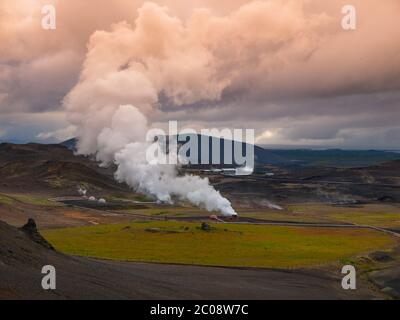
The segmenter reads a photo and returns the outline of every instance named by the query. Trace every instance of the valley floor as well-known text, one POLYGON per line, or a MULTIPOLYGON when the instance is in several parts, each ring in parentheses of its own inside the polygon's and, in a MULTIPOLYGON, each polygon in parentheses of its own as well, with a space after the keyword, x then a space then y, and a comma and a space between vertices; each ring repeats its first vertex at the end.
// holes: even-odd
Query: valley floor
POLYGON ((49 250, 30 240, 26 234, 20 230, 0 222, 0 239, 3 250, 0 261, 0 299, 201 299, 254 299, 258 300, 269 299, 363 299, 382 298, 384 295, 370 289, 368 283, 362 281, 359 288, 356 292, 343 291, 340 286, 340 274, 334 275, 321 270, 301 270, 291 271, 258 269, 224 268, 138 263, 94 260, 94 259, 71 257, 49 250), (57 271, 57 291, 44 291, 41 287, 41 269, 44 264, 53 265, 57 271))
MULTIPOLYGON (((372 251, 383 250, 391 254, 397 240, 389 235, 371 230, 344 228, 320 228, 311 225, 307 228, 292 226, 263 226, 241 225, 236 223, 218 224, 209 219, 208 214, 191 207, 170 207, 148 204, 143 208, 139 207, 125 210, 105 210, 72 206, 53 201, 48 194, 36 194, 2 193, 0 197, 0 219, 12 225, 20 227, 31 217, 35 218, 41 231, 62 253, 50 251, 33 242, 20 230, 1 223, 0 238, 0 299, 268 299, 384 299, 396 296, 399 285, 397 280, 398 254, 393 254, 388 262, 376 262, 368 256, 372 251), (341 288, 341 266, 344 262, 354 264, 361 270, 356 291, 346 291, 341 288), (52 263, 57 269, 57 289, 54 293, 41 290, 41 266, 52 263), (171 240, 173 245, 182 250, 185 260, 173 259, 176 255, 164 254, 171 240), (206 233, 200 232, 201 221, 205 221, 217 230, 206 233), (162 262, 154 264, 117 261, 119 260, 162 262), (196 252, 201 253, 208 261, 199 261, 196 252), (196 266, 200 264, 224 266, 226 267, 196 266), (265 256, 266 260, 253 260, 258 256, 265 256), (190 244, 197 246, 197 251, 190 250, 190 244), (102 244, 101 248, 92 246, 98 241, 102 244), (115 261, 93 259, 93 257, 111 259, 115 261), (80 238, 81 230, 85 236, 85 242, 80 238), (175 215, 172 221, 161 221, 175 215), (68 256, 68 254, 78 255, 87 257, 68 256), (187 217, 198 217, 192 220, 187 217), (362 242, 362 248, 357 247, 362 242), (264 269, 271 267, 279 269, 264 269)), ((278 221, 286 217, 295 222, 302 216, 295 211, 292 215, 269 210, 247 214, 248 219, 265 219, 272 218, 278 221)), ((306 220, 310 223, 317 222, 317 213, 306 220)))

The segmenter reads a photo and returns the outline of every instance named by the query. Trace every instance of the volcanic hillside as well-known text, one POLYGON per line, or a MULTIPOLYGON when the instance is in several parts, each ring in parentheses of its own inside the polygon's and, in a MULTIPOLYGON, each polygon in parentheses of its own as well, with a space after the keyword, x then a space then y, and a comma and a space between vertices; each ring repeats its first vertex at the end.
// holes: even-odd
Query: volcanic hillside
POLYGON ((96 162, 86 157, 74 155, 73 151, 61 145, 51 145, 33 144, 19 145, 4 143, 0 145, 0 190, 34 191, 52 191, 60 195, 64 194, 67 195, 76 192, 77 185, 81 185, 91 189, 100 191, 105 190, 109 190, 128 191, 127 187, 114 181, 113 176, 113 172, 114 168, 100 168, 96 162))

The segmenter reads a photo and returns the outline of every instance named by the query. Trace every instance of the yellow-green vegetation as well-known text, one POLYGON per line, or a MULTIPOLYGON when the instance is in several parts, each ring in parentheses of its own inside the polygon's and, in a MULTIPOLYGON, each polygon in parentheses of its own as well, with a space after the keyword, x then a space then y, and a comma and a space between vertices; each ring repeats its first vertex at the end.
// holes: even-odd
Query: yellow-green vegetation
MULTIPOLYGON (((254 218, 267 220, 312 223, 350 223, 362 225, 367 225, 379 227, 400 227, 400 206, 389 204, 371 204, 355 206, 338 206, 319 203, 303 203, 305 204, 287 205, 284 210, 265 209, 261 211, 251 210, 239 211, 239 215, 242 217, 254 218)), ((198 208, 187 206, 183 207, 175 206, 167 206, 163 207, 149 204, 147 209, 131 209, 119 210, 124 213, 128 213, 152 216, 174 216, 179 217, 210 216, 209 212, 198 208)))
POLYGON ((323 221, 338 222, 342 222, 381 227, 400 227, 400 207, 395 205, 387 204, 372 204, 356 206, 336 206, 321 204, 301 204, 289 206, 289 210, 292 214, 303 218, 304 219, 314 219, 314 222, 323 221))
POLYGON ((136 214, 150 216, 163 216, 184 217, 203 216, 208 217, 211 213, 201 209, 197 208, 191 208, 172 206, 168 206, 162 207, 149 205, 147 209, 130 209, 118 210, 121 212, 131 214, 136 214))
POLYGON ((254 218, 259 219, 275 221, 280 221, 312 223, 316 223, 318 222, 322 223, 331 222, 335 222, 331 219, 327 219, 322 216, 299 213, 293 212, 289 210, 283 210, 265 209, 262 211, 251 211, 239 212, 239 216, 242 217, 254 218))
POLYGON ((116 260, 204 265, 252 267, 285 268, 294 268, 322 264, 348 258, 374 250, 388 248, 395 245, 396 240, 386 234, 371 230, 365 229, 331 228, 311 228, 237 224, 211 224, 211 231, 203 231, 198 223, 175 222, 171 221, 161 222, 138 222, 134 223, 48 230, 43 231, 44 237, 59 250, 69 254, 116 260))
POLYGON ((1 194, 0 195, 0 204, 7 205, 12 205, 14 202, 15 201, 11 198, 5 195, 1 194))
POLYGON ((65 187, 70 185, 71 183, 69 180, 61 178, 62 177, 53 177, 53 178, 45 180, 51 187, 56 188, 65 188, 65 187))
POLYGON ((123 194, 117 194, 115 195, 111 195, 106 197, 107 200, 110 201, 123 201, 128 200, 142 202, 152 202, 155 200, 148 196, 139 194, 133 194, 129 195, 123 194))
POLYGON ((55 202, 50 201, 44 196, 32 194, 7 194, 7 198, 8 197, 14 200, 14 199, 21 202, 28 204, 42 206, 60 206, 60 204, 55 202))

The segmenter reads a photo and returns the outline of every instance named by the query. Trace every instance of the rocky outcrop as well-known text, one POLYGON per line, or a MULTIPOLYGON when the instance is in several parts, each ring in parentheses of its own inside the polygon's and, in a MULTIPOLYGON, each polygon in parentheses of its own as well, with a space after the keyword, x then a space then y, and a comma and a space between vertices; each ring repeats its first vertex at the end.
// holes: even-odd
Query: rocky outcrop
POLYGON ((34 219, 29 219, 28 222, 20 229, 23 231, 35 242, 43 246, 48 249, 53 250, 54 250, 54 248, 46 239, 42 237, 42 235, 38 232, 36 223, 34 219))

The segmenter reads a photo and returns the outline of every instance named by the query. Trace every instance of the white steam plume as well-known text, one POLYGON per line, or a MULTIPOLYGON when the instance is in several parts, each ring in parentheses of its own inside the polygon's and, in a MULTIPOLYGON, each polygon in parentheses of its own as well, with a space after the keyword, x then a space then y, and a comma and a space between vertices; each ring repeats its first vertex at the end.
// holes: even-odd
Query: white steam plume
POLYGON ((121 182, 125 182, 129 185, 138 190, 157 197, 160 201, 172 203, 172 196, 175 196, 182 200, 187 200, 196 205, 204 208, 210 211, 218 211, 225 215, 229 216, 236 215, 229 201, 225 198, 209 184, 208 179, 203 179, 196 176, 178 176, 174 165, 160 165, 155 161, 149 162, 146 156, 146 150, 151 144, 145 140, 144 134, 147 130, 147 120, 136 107, 129 105, 119 106, 113 116, 111 126, 103 129, 98 137, 98 142, 99 150, 97 154, 97 159, 106 163, 113 159, 118 168, 115 174, 116 179, 121 182))
POLYGON ((115 177, 120 181, 124 181, 134 188, 153 195, 163 201, 171 201, 174 196, 189 201, 210 211, 219 211, 226 215, 236 214, 227 200, 209 184, 208 180, 191 176, 179 177, 175 167, 147 163, 145 153, 148 146, 145 136, 149 127, 147 119, 156 112, 161 112, 159 96, 163 96, 168 102, 169 107, 181 108, 188 104, 221 99, 223 90, 234 87, 239 75, 247 75, 249 70, 268 70, 276 61, 272 56, 267 59, 269 51, 264 48, 278 47, 283 50, 290 44, 298 49, 296 56, 300 60, 309 55, 310 50, 303 50, 305 43, 313 43, 313 30, 325 21, 322 16, 317 24, 310 24, 304 16, 301 5, 291 0, 282 6, 280 1, 254 1, 225 17, 215 17, 209 11, 197 10, 187 22, 172 16, 167 8, 151 3, 145 3, 139 10, 134 26, 124 22, 113 25, 110 32, 98 31, 93 34, 88 45, 87 57, 78 83, 65 99, 64 104, 72 124, 78 128, 78 153, 83 154, 95 154, 98 160, 106 164, 113 162, 119 165, 115 177), (255 21, 272 32, 242 32, 255 21), (298 34, 305 34, 301 42, 297 42, 298 34), (299 33, 304 27, 311 32, 299 33), (281 18, 275 20, 275 14, 281 18))
POLYGON ((79 186, 78 189, 78 193, 82 196, 86 196, 87 194, 87 190, 84 188, 79 186))

